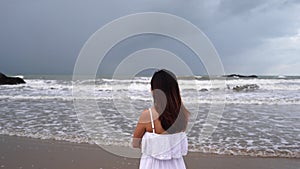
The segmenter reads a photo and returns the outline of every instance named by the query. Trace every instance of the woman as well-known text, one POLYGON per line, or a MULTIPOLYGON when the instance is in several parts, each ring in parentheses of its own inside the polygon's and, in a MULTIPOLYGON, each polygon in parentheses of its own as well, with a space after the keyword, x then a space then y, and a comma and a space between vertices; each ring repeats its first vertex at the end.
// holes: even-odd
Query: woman
POLYGON ((153 168, 154 169, 182 169, 186 168, 182 155, 183 156, 187 154, 188 147, 187 138, 185 132, 187 126, 189 115, 190 114, 183 104, 181 98, 177 80, 174 74, 166 70, 160 70, 155 72, 151 80, 151 90, 154 102, 154 107, 148 109, 142 112, 134 132, 132 144, 133 148, 141 148, 142 152, 142 156, 140 162, 140 168, 145 169, 153 168))

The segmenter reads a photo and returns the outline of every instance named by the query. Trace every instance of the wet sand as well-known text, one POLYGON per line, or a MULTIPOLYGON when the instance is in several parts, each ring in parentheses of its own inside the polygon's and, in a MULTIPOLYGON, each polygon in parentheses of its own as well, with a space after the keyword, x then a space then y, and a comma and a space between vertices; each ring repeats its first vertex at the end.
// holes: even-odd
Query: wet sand
MULTIPOLYGON (((126 158, 117 156, 107 152, 96 145, 72 143, 63 141, 45 140, 36 139, 21 137, 0 135, 0 169, 4 168, 7 169, 84 169, 125 169, 129 168, 131 169, 138 168, 139 163, 139 159, 126 158)), ((235 156, 216 155, 197 153, 190 153, 185 158, 186 165, 188 169, 255 169, 259 168, 266 169, 300 169, 300 159, 278 158, 263 158, 257 157, 235 156)))

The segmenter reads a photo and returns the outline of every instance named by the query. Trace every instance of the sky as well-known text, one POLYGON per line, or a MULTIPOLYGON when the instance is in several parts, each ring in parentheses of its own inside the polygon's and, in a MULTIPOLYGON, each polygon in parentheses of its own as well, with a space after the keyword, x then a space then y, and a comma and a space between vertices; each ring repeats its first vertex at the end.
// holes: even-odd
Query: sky
MULTIPOLYGON (((300 0, 294 0, 164 0, 132 0, 128 1, 106 0, 44 0, 40 1, 32 0, 0 0, 0 72, 8 74, 72 74, 76 60, 82 47, 91 35, 106 24, 120 17, 131 14, 143 12, 161 12, 173 14, 188 20, 204 32, 218 51, 226 74, 236 73, 243 74, 274 75, 300 75, 300 0)), ((192 53, 181 44, 165 37, 150 35, 131 38, 117 45, 105 56, 104 63, 99 66, 99 72, 106 73, 111 73, 122 59, 136 50, 151 47, 157 47, 172 51, 188 63, 196 74, 206 74, 203 65, 194 63, 192 53)))

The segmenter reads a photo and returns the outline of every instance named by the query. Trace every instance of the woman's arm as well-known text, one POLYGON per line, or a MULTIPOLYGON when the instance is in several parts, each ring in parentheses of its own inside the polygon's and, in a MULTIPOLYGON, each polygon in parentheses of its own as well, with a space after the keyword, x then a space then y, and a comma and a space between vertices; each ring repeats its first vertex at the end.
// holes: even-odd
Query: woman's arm
POLYGON ((138 122, 133 135, 132 146, 134 148, 141 148, 141 141, 143 136, 146 131, 147 122, 148 124, 149 122, 149 112, 148 110, 144 110, 141 114, 138 122), (148 113, 148 117, 147 115, 148 113))

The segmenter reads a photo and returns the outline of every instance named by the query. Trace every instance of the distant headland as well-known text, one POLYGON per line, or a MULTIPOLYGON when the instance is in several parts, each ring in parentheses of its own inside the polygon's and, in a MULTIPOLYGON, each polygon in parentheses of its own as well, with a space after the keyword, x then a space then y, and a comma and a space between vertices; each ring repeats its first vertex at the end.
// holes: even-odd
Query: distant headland
POLYGON ((22 78, 18 77, 9 77, 7 76, 2 73, 0 73, 0 85, 11 85, 22 84, 26 83, 22 78))

